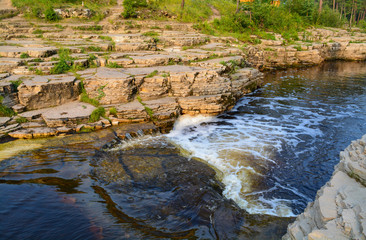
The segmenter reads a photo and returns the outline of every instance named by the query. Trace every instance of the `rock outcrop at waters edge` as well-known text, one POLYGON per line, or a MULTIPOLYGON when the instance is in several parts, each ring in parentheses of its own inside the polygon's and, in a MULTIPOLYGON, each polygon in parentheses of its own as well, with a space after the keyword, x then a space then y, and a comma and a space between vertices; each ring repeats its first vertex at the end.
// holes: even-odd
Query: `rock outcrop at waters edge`
POLYGON ((327 29, 311 29, 299 34, 299 41, 296 41, 291 44, 284 44, 286 40, 281 40, 278 36, 276 40, 262 40, 261 44, 247 47, 246 50, 249 62, 255 67, 263 69, 273 69, 317 65, 325 61, 331 60, 361 61, 366 59, 366 34, 358 30, 350 33, 346 30, 340 29, 329 28, 327 29))
POLYGON ((288 233, 281 239, 286 240, 297 240, 301 239, 318 240, 340 240, 355 239, 359 240, 366 239, 366 206, 365 202, 366 198, 366 134, 360 140, 354 141, 344 151, 340 153, 340 163, 336 166, 332 177, 330 181, 318 191, 315 201, 309 204, 303 213, 299 215, 295 222, 288 227, 288 233))
POLYGON ((299 66, 316 65, 327 59, 366 60, 366 33, 334 29, 311 29, 299 35, 300 41, 288 42, 279 35, 273 35, 277 40, 261 40, 261 44, 247 46, 232 37, 214 37, 195 32, 191 25, 176 22, 136 21, 124 20, 117 18, 99 25, 92 23, 81 23, 72 19, 56 24, 47 24, 30 21, 18 16, 0 21, 0 107, 5 106, 18 114, 17 116, 0 118, 0 137, 9 135, 18 138, 28 138, 52 136, 74 132, 96 130, 119 124, 153 122, 158 129, 170 129, 176 118, 182 114, 197 114, 216 115, 230 109, 238 99, 261 84, 262 75, 257 69, 271 69, 299 66), (52 69, 60 65, 60 49, 67 49, 69 53, 68 63, 76 73, 67 73, 54 75, 52 69), (96 108, 86 102, 94 102, 84 98, 86 93, 91 100, 97 100, 106 111, 105 117, 94 123, 89 123, 89 117, 96 108))

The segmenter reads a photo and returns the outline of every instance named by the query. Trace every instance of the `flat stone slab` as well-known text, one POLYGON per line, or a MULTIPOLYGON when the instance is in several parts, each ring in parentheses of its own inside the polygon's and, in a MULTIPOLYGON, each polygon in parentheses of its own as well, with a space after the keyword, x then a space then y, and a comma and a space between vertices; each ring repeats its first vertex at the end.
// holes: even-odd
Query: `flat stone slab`
POLYGON ((88 120, 95 107, 89 104, 81 102, 71 102, 54 108, 50 108, 43 112, 42 116, 46 123, 48 127, 59 127, 70 126, 75 124, 79 121, 84 122, 88 120))
POLYGON ((118 121, 122 123, 134 123, 143 122, 147 121, 148 117, 148 115, 145 110, 144 106, 139 102, 136 99, 135 101, 124 104, 123 104, 116 106, 118 121))
POLYGON ((37 122, 27 122, 20 125, 22 126, 20 127, 25 128, 36 128, 45 127, 47 126, 43 123, 37 122))
POLYGON ((14 123, 16 124, 7 125, 9 126, 0 127, 0 133, 3 134, 9 133, 17 130, 21 128, 20 125, 21 124, 14 123))
POLYGON ((57 131, 56 129, 52 128, 42 127, 44 128, 40 128, 22 129, 8 134, 12 137, 14 138, 27 139, 36 138, 47 137, 56 136, 58 132, 57 131))
POLYGON ((41 114, 45 112, 49 109, 45 108, 47 109, 42 109, 30 111, 24 112, 18 115, 25 118, 29 120, 35 119, 40 117, 43 115, 41 114))
POLYGON ((0 126, 4 125, 5 124, 11 120, 11 118, 9 117, 0 117, 0 126))
POLYGON ((26 53, 31 57, 39 58, 42 57, 47 57, 57 53, 58 49, 53 47, 36 47, 32 48, 15 46, 0 46, 0 56, 5 57, 19 57, 22 53, 26 53))
POLYGON ((183 65, 172 65, 168 66, 151 67, 139 68, 133 68, 123 69, 120 71, 126 74, 137 76, 142 75, 146 75, 151 73, 155 71, 156 70, 159 72, 178 73, 182 73, 202 71, 206 70, 206 69, 198 67, 187 66, 183 65))

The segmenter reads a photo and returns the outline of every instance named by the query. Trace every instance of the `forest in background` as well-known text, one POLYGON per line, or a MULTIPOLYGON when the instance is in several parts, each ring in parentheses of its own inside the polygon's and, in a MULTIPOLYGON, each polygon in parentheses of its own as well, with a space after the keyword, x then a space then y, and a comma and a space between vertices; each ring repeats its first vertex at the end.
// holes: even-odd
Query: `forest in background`
MULTIPOLYGON (((131 18, 165 20, 173 18, 177 21, 195 23, 194 28, 205 34, 220 36, 231 36, 243 41, 255 43, 259 39, 252 39, 250 35, 256 35, 264 39, 275 39, 274 33, 281 34, 286 40, 291 41, 297 40, 299 33, 310 27, 327 27, 346 28, 359 27, 362 31, 366 31, 366 23, 365 19, 366 9, 366 0, 281 0, 279 5, 273 4, 273 0, 157 0, 123 0, 124 10, 120 17, 126 19, 131 18), (160 14, 164 11, 168 14, 160 14)), ((91 20, 97 22, 105 18, 107 14, 104 10, 116 4, 116 0, 12 0, 14 5, 29 17, 41 17, 45 13, 52 14, 53 8, 76 7, 83 5, 94 12, 94 16, 91 20)), ((56 18, 51 18, 47 20, 59 20, 56 18)))

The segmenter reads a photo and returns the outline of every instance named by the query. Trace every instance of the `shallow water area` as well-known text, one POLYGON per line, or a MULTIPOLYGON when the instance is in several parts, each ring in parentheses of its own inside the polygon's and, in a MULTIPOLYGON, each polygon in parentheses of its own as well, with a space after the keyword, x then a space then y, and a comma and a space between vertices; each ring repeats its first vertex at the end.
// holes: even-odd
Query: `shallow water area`
POLYGON ((241 99, 231 111, 216 117, 183 117, 178 120, 173 131, 166 135, 146 136, 117 144, 110 148, 101 148, 114 139, 113 129, 58 138, 8 142, 0 145, 0 235, 0 239, 278 239, 285 233, 287 224, 313 200, 317 191, 330 177, 339 160, 338 155, 351 141, 360 138, 366 131, 366 63, 331 62, 319 67, 290 70, 267 74, 265 86, 241 99))

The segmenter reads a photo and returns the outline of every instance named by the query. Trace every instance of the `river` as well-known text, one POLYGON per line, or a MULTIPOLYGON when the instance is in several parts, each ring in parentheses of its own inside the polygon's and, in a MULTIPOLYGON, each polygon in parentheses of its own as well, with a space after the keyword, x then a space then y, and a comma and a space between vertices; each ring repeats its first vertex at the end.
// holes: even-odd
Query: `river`
POLYGON ((105 148, 101 148, 114 138, 112 130, 49 139, 19 140, 1 144, 0 151, 0 189, 0 239, 278 239, 285 233, 287 224, 313 200, 318 189, 328 181, 339 159, 338 154, 353 140, 360 138, 366 131, 366 63, 330 62, 317 67, 281 71, 266 74, 264 86, 241 99, 233 109, 216 117, 181 117, 169 134, 153 136, 143 136, 105 148))

